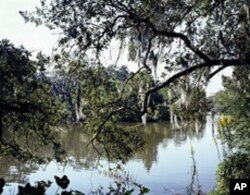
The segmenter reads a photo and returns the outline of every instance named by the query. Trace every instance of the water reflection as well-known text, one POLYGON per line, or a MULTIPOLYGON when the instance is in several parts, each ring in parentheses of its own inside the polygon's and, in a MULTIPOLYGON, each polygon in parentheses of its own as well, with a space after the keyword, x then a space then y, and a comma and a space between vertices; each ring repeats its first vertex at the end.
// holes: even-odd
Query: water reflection
MULTIPOLYGON (((176 192, 183 191, 190 182, 191 174, 192 164, 189 148, 191 141, 195 151, 197 170, 199 169, 200 183, 206 185, 205 189, 211 189, 215 183, 215 178, 214 174, 215 168, 218 162, 217 149, 213 144, 211 125, 210 122, 198 132, 192 129, 188 130, 175 130, 171 129, 169 124, 165 123, 153 123, 146 126, 137 125, 146 143, 142 149, 136 152, 126 165, 130 172, 134 174, 139 181, 152 189, 152 194, 161 194, 164 186, 176 192), (209 162, 204 159, 204 153, 210 159, 209 162)), ((96 166, 98 160, 105 161, 105 157, 99 158, 98 153, 91 147, 87 147, 93 135, 86 134, 83 127, 75 126, 60 127, 60 133, 58 136, 68 154, 70 161, 65 165, 55 165, 55 162, 50 163, 46 166, 40 166, 33 163, 23 163, 7 158, 0 158, 1 163, 0 170, 0 177, 4 177, 8 183, 25 183, 35 178, 36 181, 39 180, 39 176, 35 176, 43 173, 47 177, 41 179, 50 179, 50 175, 58 174, 58 167, 65 167, 62 172, 70 170, 69 177, 73 184, 76 179, 74 175, 81 174, 83 178, 88 174, 87 170, 93 170, 92 168, 96 166)), ((91 182, 104 185, 103 182, 106 182, 103 176, 96 175, 91 182)), ((134 126, 136 124, 121 124, 126 128, 134 126)), ((78 185, 85 185, 84 191, 86 192, 86 185, 81 183, 77 182, 77 189, 81 188, 78 185)))
MULTIPOLYGON (((201 139, 204 134, 204 128, 199 132, 194 131, 190 130, 189 131, 183 130, 173 130, 168 123, 152 123, 145 126, 141 125, 137 125, 142 136, 145 141, 144 147, 140 150, 136 152, 132 159, 142 160, 145 167, 149 172, 153 163, 157 161, 158 148, 159 144, 163 143, 164 147, 167 147, 169 141, 174 142, 175 146, 180 146, 184 142, 186 142, 188 138, 192 140, 194 138, 201 139)), ((83 167, 86 168, 90 168, 96 165, 96 161, 99 157, 97 152, 91 147, 87 147, 92 137, 93 136, 84 133, 84 127, 71 126, 62 128, 65 129, 61 135, 62 144, 68 153, 71 158, 71 164, 75 169, 83 167)), ((129 128, 135 126, 135 124, 121 124, 125 128, 129 128)))
POLYGON ((192 131, 192 129, 188 130, 181 130, 171 129, 171 125, 167 123, 153 123, 146 126, 141 127, 142 129, 143 137, 146 143, 142 151, 138 151, 134 157, 136 159, 141 159, 147 171, 150 171, 151 168, 153 163, 158 161, 157 160, 158 152, 158 148, 159 144, 163 144, 163 147, 166 148, 168 144, 168 142, 173 142, 175 146, 179 146, 184 142, 186 142, 188 138, 191 139, 195 138, 200 139, 203 137, 204 133, 204 129, 203 128, 200 132, 192 131))
POLYGON ((94 167, 96 163, 95 164, 96 161, 99 157, 98 153, 93 148, 93 147, 88 146, 92 137, 92 136, 86 133, 85 132, 84 127, 74 126, 68 126, 62 128, 63 132, 60 136, 60 139, 63 146, 67 152, 69 156, 69 162, 75 169, 88 168, 94 167))
POLYGON ((9 183, 14 183, 25 184, 28 182, 28 178, 27 175, 37 170, 38 170, 39 167, 40 166, 33 163, 23 163, 11 158, 6 157, 4 158, 0 158, 1 165, 0 168, 0 178, 1 176, 9 183))
MULTIPOLYGON (((153 163, 157 161, 158 148, 159 144, 163 144, 164 148, 166 148, 169 141, 174 142, 175 146, 179 146, 189 138, 191 139, 193 138, 202 139, 204 130, 197 132, 190 130, 189 131, 183 130, 173 130, 168 123, 152 123, 145 126, 141 125, 137 125, 137 126, 141 132, 142 136, 145 141, 144 147, 135 154, 132 159, 142 160, 145 167, 147 171, 150 171, 153 163)), ((84 167, 86 169, 92 168, 96 166, 97 159, 100 157, 97 152, 93 148, 88 146, 92 137, 92 136, 85 133, 84 127, 78 126, 67 126, 63 127, 60 127, 60 132, 59 136, 62 144, 68 154, 69 158, 69 164, 75 169, 80 169, 84 167)), ((24 176, 39 169, 39 165, 32 163, 27 162, 23 163, 9 157, 4 159, 2 156, 1 161, 0 174, 5 177, 7 182, 25 183, 28 180, 24 176)), ((135 124, 128 124, 122 124, 123 127, 128 128, 135 126, 135 124)), ((46 151, 46 154, 50 152, 49 156, 53 156, 52 151, 46 151)))

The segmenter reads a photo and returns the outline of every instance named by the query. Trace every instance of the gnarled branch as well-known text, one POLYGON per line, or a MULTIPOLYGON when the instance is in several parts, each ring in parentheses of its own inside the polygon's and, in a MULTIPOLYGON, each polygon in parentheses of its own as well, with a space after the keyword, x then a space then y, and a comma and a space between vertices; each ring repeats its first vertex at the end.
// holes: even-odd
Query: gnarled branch
POLYGON ((203 63, 192 66, 186 69, 175 74, 168 79, 162 83, 151 88, 146 92, 144 102, 143 104, 142 115, 146 113, 147 111, 147 104, 150 93, 151 94, 165 87, 166 87, 172 83, 176 80, 183 76, 187 75, 195 71, 196 70, 206 67, 210 67, 215 66, 222 65, 222 67, 235 66, 250 64, 250 59, 240 60, 242 59, 232 59, 230 60, 226 59, 222 59, 220 60, 211 60, 211 61, 207 63, 203 63))

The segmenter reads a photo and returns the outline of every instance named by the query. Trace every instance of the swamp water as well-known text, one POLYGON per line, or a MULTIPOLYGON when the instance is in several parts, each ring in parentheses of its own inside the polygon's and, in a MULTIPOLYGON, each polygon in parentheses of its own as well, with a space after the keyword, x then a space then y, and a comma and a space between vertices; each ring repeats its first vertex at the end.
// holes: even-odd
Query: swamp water
MULTIPOLYGON (((145 139, 146 144, 143 150, 136 153, 128 162, 120 173, 123 177, 129 178, 130 181, 142 184, 151 190, 149 194, 157 195, 164 194, 184 194, 201 189, 205 194, 214 188, 216 184, 216 178, 215 174, 216 168, 221 159, 221 147, 217 138, 216 125, 214 134, 213 135, 211 117, 207 116, 207 121, 203 128, 200 132, 190 131, 171 130, 168 124, 164 123, 155 123, 149 124, 145 127, 140 127, 145 139)), ((7 184, 4 188, 3 195, 13 194, 17 194, 17 186, 29 182, 33 185, 35 181, 48 180, 53 182, 51 187, 46 192, 46 194, 55 194, 57 190, 57 186, 54 180, 54 175, 62 176, 67 175, 71 181, 68 189, 78 190, 86 193, 97 190, 101 185, 106 189, 109 184, 113 184, 114 180, 120 174, 117 172, 107 172, 109 167, 115 167, 117 163, 108 163, 105 158, 98 159, 101 165, 98 169, 93 168, 97 163, 97 156, 94 150, 86 149, 86 146, 89 142, 90 138, 85 136, 76 126, 63 133, 62 140, 63 144, 70 156, 71 161, 66 164, 59 164, 53 161, 46 165, 39 165, 31 163, 21 163, 14 160, 1 158, 0 171, 0 177, 5 178, 7 184)))

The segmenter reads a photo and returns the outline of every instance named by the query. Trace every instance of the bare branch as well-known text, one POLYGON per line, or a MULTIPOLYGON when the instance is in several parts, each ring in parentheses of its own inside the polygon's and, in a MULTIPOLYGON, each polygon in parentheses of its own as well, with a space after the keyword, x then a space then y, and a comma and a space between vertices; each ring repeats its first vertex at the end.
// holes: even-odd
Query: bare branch
POLYGON ((209 74, 208 79, 209 80, 218 73, 228 67, 229 66, 222 66, 220 67, 216 70, 213 72, 209 74))

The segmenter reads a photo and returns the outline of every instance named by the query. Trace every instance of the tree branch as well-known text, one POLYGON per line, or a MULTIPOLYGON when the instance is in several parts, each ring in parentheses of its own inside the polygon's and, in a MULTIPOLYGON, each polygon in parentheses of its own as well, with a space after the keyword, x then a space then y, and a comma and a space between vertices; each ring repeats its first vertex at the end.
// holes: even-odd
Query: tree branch
POLYGON ((150 28, 155 35, 159 35, 171 38, 178 38, 184 41, 185 45, 198 56, 206 62, 210 61, 212 59, 207 55, 205 54, 191 43, 190 39, 185 35, 184 34, 173 31, 165 30, 160 30, 151 22, 149 18, 142 18, 134 12, 129 9, 125 9, 127 10, 122 10, 129 14, 128 18, 136 23, 143 23, 150 28))
POLYGON ((90 141, 88 145, 91 143, 93 143, 96 139, 101 133, 103 129, 102 129, 103 127, 109 120, 112 116, 125 109, 127 108, 125 107, 121 107, 117 109, 109 113, 109 114, 102 122, 98 127, 98 129, 96 133, 90 141))
POLYGON ((222 66, 220 67, 216 70, 214 72, 210 73, 207 79, 209 80, 218 73, 228 67, 229 66, 222 66))
MULTIPOLYGON (((225 59, 220 59, 222 60, 212 60, 208 63, 202 63, 188 68, 175 74, 168 79, 164 82, 151 88, 146 92, 144 102, 143 104, 142 115, 146 113, 147 111, 147 104, 150 93, 151 94, 165 87, 166 87, 173 82, 181 77, 191 73, 198 69, 200 69, 206 67, 211 67, 213 66, 224 65, 220 68, 224 67, 233 66, 246 65, 247 63, 249 67, 250 65, 250 59, 241 60, 239 59, 233 59, 229 60, 225 59)), ((218 70, 217 74, 219 72, 218 70)))

